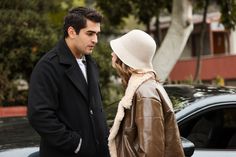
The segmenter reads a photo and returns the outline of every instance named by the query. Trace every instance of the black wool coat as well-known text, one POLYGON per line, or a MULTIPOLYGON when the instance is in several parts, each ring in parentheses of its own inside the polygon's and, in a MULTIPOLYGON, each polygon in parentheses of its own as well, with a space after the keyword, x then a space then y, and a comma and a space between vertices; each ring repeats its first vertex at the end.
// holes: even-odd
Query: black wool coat
POLYGON ((28 103, 28 119, 33 128, 38 132, 41 137, 40 150, 40 157, 105 157, 109 156, 107 144, 108 131, 102 106, 101 96, 98 79, 98 73, 97 66, 90 56, 86 56, 87 65, 87 71, 88 83, 86 83, 85 79, 75 58, 69 49, 64 39, 62 39, 54 48, 43 56, 37 64, 34 69, 31 76, 28 103), (79 143, 80 138, 82 138, 82 144, 80 150, 77 154, 74 153, 79 143))

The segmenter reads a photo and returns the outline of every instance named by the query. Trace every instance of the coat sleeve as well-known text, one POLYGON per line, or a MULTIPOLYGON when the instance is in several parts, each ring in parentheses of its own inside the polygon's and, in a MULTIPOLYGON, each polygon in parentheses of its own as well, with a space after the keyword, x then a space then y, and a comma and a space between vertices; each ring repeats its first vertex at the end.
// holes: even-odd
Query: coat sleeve
POLYGON ((135 121, 137 128, 138 137, 137 138, 138 147, 137 152, 139 157, 147 157, 145 156, 152 157, 164 157, 165 145, 164 122, 162 106, 159 97, 142 97, 141 95, 137 95, 136 104, 136 110, 135 121))
POLYGON ((28 100, 28 118, 30 123, 35 130, 39 133, 43 140, 45 142, 52 146, 57 148, 66 152, 74 152, 78 145, 80 140, 80 135, 76 132, 67 129, 67 127, 62 123, 61 123, 57 117, 56 112, 59 106, 58 97, 58 92, 57 79, 59 79, 56 74, 55 67, 48 61, 42 61, 37 64, 31 76, 30 85, 29 95, 28 100))

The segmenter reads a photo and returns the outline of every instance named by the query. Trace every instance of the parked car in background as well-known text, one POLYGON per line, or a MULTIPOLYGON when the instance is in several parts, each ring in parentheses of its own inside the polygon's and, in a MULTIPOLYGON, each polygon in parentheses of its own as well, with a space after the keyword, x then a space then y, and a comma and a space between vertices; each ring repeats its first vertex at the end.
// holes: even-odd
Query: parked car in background
POLYGON ((230 87, 197 86, 184 85, 165 85, 165 88, 173 103, 175 107, 176 111, 176 117, 178 124, 181 136, 192 142, 194 145, 195 149, 192 157, 236 157, 236 88, 230 87))
POLYGON ((39 156, 38 152, 39 150, 38 145, 39 147, 39 137, 37 133, 32 129, 28 122, 27 118, 24 116, 20 116, 16 117, 4 117, 0 118, 0 157, 37 157, 39 156))

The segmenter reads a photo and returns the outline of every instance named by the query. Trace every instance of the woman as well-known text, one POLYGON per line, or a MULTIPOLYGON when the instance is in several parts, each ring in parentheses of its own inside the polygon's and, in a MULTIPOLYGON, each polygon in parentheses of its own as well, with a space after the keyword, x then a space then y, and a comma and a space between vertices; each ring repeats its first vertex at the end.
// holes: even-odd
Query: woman
POLYGON ((156 50, 156 45, 154 39, 146 33, 140 30, 132 30, 121 37, 111 41, 110 45, 113 51, 112 54, 112 65, 117 71, 122 80, 123 84, 126 88, 125 94, 119 103, 117 113, 109 137, 109 148, 111 157, 182 157, 184 156, 177 124, 175 119, 175 115, 173 111, 172 105, 167 94, 162 86, 156 78, 156 74, 153 69, 152 60, 156 50))

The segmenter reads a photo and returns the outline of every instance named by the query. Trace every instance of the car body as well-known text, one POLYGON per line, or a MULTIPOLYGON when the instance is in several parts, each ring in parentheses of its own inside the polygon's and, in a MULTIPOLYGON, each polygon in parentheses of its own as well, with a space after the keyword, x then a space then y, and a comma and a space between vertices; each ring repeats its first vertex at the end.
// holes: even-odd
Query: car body
POLYGON ((4 117, 0 118, 0 157, 38 157, 39 155, 38 153, 39 149, 38 144, 39 146, 39 137, 37 133, 31 128, 26 117, 27 116, 19 116, 17 117, 4 117))
POLYGON ((165 85, 165 88, 173 103, 175 107, 176 111, 176 117, 178 124, 181 136, 192 142, 194 145, 195 149, 192 157, 208 157, 212 156, 217 157, 236 157, 236 89, 232 87, 224 87, 202 86, 178 85, 165 85))

